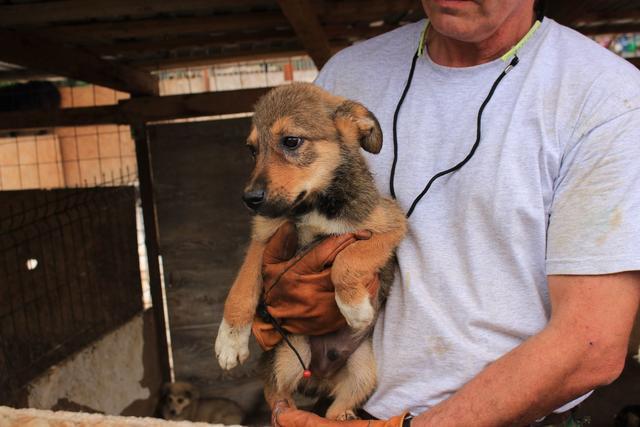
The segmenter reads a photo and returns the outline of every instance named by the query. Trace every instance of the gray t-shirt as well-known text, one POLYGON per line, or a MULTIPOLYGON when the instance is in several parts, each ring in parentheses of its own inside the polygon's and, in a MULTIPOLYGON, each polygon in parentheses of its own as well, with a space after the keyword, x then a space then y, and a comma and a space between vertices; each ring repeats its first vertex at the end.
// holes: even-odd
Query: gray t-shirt
MULTIPOLYGON (((460 170, 437 181, 409 219, 409 233, 398 249, 399 271, 391 294, 374 330, 374 348, 380 385, 364 408, 377 417, 388 417, 406 410, 419 414, 447 398, 489 364, 544 328, 550 316, 547 274, 601 274, 640 269, 640 72, 633 66, 578 33, 547 19, 519 52, 520 63, 501 82, 482 117, 482 141, 473 159, 460 170)), ((398 131, 399 154, 395 185, 398 201, 406 211, 432 175, 463 160, 475 140, 477 113, 482 101, 506 64, 501 60, 466 68, 451 68, 434 64, 426 54, 417 61, 414 79, 399 116, 398 131)), ((360 101, 379 118, 385 140, 381 154, 367 156, 379 189, 388 196, 390 170, 393 156, 392 119, 425 21, 409 25, 341 51, 324 68, 315 83, 338 95, 360 101)))

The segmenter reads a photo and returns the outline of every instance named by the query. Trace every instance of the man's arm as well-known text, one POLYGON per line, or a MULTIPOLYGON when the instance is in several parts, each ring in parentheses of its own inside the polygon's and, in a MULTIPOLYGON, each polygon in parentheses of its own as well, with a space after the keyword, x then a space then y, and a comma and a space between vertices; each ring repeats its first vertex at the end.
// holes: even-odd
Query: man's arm
POLYGON ((556 408, 596 387, 608 384, 615 380, 623 370, 629 337, 640 299, 640 272, 627 272, 618 274, 591 276, 549 276, 548 281, 552 311, 550 322, 545 329, 491 364, 450 398, 414 419, 412 426, 489 426, 526 424, 551 412, 556 408))

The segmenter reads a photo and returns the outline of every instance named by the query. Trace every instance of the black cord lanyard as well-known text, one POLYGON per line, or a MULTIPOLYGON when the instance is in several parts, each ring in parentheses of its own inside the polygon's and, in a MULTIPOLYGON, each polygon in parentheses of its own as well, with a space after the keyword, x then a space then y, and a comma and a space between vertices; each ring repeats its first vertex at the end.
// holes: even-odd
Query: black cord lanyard
MULTIPOLYGON (((423 189, 413 201, 409 209, 406 214, 407 219, 411 216, 418 204, 426 194, 436 179, 456 171, 463 167, 474 155, 480 143, 481 137, 481 122, 483 111, 491 99, 498 86, 507 73, 513 69, 519 62, 518 56, 514 53, 513 57, 509 63, 494 82, 487 96, 482 103, 478 111, 477 118, 477 124, 476 139, 470 151, 465 158, 454 166, 436 173, 427 183, 423 189)), ((394 186, 395 174, 398 158, 398 147, 397 126, 399 114, 405 98, 409 91, 412 82, 417 60, 422 52, 422 47, 424 32, 421 36, 421 44, 417 49, 413 57, 408 77, 403 91, 394 113, 393 120, 393 161, 391 169, 389 187, 391 196, 396 199, 395 187, 394 186)), ((518 44, 520 48, 535 31, 539 25, 538 20, 529 32, 518 44)))

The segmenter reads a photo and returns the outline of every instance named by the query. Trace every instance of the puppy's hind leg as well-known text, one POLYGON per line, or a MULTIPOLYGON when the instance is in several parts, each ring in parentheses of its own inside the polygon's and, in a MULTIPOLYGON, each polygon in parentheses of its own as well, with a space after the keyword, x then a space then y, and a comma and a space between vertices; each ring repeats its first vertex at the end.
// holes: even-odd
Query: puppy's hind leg
POLYGON ((327 411, 326 418, 334 420, 345 420, 357 418, 355 411, 373 392, 376 386, 376 366, 370 339, 366 339, 355 351, 349 358, 345 367, 336 374, 333 389, 331 393, 334 398, 334 401, 327 411))
MULTIPOLYGON (((298 359, 292 350, 283 342, 272 351, 266 366, 265 397, 269 406, 273 409, 278 401, 287 401, 290 407, 295 407, 292 397, 302 379, 304 370, 298 359)), ((287 337, 302 359, 305 366, 309 366, 311 358, 311 353, 307 337, 296 335, 292 335, 287 337)))

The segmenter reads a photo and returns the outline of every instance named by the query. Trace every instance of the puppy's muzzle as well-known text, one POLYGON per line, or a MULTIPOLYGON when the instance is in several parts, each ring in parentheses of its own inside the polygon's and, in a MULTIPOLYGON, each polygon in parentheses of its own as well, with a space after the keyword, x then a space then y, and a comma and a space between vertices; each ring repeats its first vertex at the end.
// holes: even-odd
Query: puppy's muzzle
POLYGON ((253 211, 257 211, 260 206, 262 205, 265 200, 265 193, 264 189, 252 189, 254 190, 246 191, 243 195, 243 200, 246 206, 253 211))

